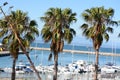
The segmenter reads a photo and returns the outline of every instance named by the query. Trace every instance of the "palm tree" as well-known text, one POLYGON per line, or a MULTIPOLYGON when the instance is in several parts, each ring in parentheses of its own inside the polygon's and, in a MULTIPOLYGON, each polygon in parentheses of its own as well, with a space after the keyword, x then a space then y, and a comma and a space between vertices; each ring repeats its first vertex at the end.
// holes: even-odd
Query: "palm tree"
MULTIPOLYGON (((32 64, 32 60, 31 60, 27 51, 27 50, 30 46, 30 43, 34 41, 35 39, 35 35, 39 35, 39 32, 36 26, 37 26, 37 24, 34 20, 30 20, 28 16, 27 17, 27 13, 22 12, 21 10, 16 10, 18 11, 12 11, 9 16, 4 15, 5 17, 4 19, 0 21, 0 29, 1 27, 0 37, 3 37, 3 41, 2 39, 3 44, 7 44, 11 53, 11 55, 12 55, 14 59, 13 60, 13 69, 15 69, 16 58, 17 60, 19 50, 22 50, 23 52, 27 57, 32 67, 35 71, 39 79, 40 80, 42 79, 40 78, 39 74, 35 68, 33 62, 32 64)), ((13 70, 13 74, 12 78, 15 74, 15 73, 13 70)), ((11 79, 14 80, 15 80, 15 76, 14 78, 11 79)))
POLYGON ((0 37, 1 37, 5 36, 4 37, 2 41, 3 45, 9 45, 5 48, 8 48, 10 52, 12 57, 13 57, 13 62, 12 71, 11 80, 15 80, 15 71, 16 61, 18 57, 19 50, 19 46, 16 40, 17 39, 15 39, 13 34, 5 35, 6 33, 10 33, 7 28, 7 23, 6 25, 7 22, 3 20, 0 20, 0 29, 1 29, 0 33, 0 37))
POLYGON ((112 25, 113 26, 115 24, 117 24, 117 22, 112 20, 112 18, 114 14, 114 10, 112 8, 106 9, 103 7, 94 7, 96 8, 86 9, 82 14, 83 19, 87 22, 82 25, 81 26, 81 27, 83 31, 83 35, 89 39, 91 39, 93 43, 93 46, 95 50, 96 55, 95 70, 95 76, 94 80, 97 80, 98 64, 99 60, 98 62, 99 56, 99 50, 102 44, 104 39, 107 41, 109 40, 109 33, 108 35, 109 31, 111 33, 113 32, 113 28, 108 26, 112 25))
POLYGON ((67 8, 62 10, 61 8, 50 8, 45 14, 45 16, 41 17, 41 20, 45 22, 44 26, 41 31, 42 37, 43 38, 45 42, 51 42, 50 46, 51 52, 50 57, 51 57, 53 53, 54 57, 54 73, 53 80, 57 80, 57 73, 58 69, 57 71, 58 61, 58 53, 62 52, 63 50, 64 45, 64 41, 67 41, 65 42, 70 43, 72 41, 73 37, 74 34, 75 36, 76 32, 75 33, 74 29, 70 28, 71 23, 74 21, 76 21, 76 17, 75 19, 76 13, 72 13, 71 9, 69 9, 67 8))

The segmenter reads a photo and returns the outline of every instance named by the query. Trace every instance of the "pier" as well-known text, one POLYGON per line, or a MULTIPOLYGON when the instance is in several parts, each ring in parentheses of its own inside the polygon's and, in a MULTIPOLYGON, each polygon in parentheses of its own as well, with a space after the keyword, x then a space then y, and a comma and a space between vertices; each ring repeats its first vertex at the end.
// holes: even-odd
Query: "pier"
POLYGON ((5 56, 9 56, 10 54, 10 52, 8 51, 0 51, 0 57, 5 56))
MULTIPOLYGON (((10 56, 10 52, 8 51, 0 51, 0 57, 6 56, 10 56)), ((19 51, 19 54, 22 54, 22 51, 19 51)))
MULTIPOLYGON (((87 51, 75 50, 71 50, 63 49, 63 53, 64 52, 76 53, 83 54, 95 54, 95 52, 87 51)), ((120 53, 115 54, 117 53, 111 53, 103 52, 99 52, 99 55, 108 56, 116 56, 120 57, 120 53)), ((51 49, 49 48, 44 48, 34 47, 30 47, 30 49, 39 50, 45 50, 49 51, 51 49)))

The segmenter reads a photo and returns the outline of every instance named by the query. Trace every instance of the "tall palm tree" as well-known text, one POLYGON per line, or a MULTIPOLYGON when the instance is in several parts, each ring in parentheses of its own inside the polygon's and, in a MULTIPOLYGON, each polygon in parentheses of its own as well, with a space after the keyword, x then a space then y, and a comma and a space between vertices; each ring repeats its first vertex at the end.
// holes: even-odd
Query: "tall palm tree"
MULTIPOLYGON (((35 35, 39 35, 39 32, 36 26, 37 26, 37 24, 34 20, 30 20, 28 16, 27 17, 27 13, 22 12, 21 10, 16 10, 18 11, 12 11, 9 16, 4 15, 5 17, 2 21, 1 19, 0 25, 0 29, 1 29, 0 33, 0 37, 3 37, 3 41, 2 39, 3 44, 7 44, 11 53, 11 55, 12 55, 14 59, 13 60, 13 67, 14 65, 13 69, 15 69, 16 58, 17 60, 19 50, 22 50, 23 52, 27 57, 32 67, 35 71, 39 79, 40 80, 42 79, 40 78, 39 74, 35 68, 33 62, 32 64, 32 60, 31 60, 27 51, 27 50, 30 46, 30 43, 34 41, 35 39, 35 35)), ((15 75, 14 72, 15 73, 13 70, 13 76, 15 75)), ((14 80, 16 79, 11 79, 14 80)))
POLYGON ((96 8, 86 9, 82 14, 83 19, 87 22, 82 25, 81 26, 81 27, 83 31, 83 35, 89 39, 91 39, 93 43, 93 46, 95 50, 96 55, 95 70, 95 76, 94 80, 97 80, 98 64, 99 60, 98 62, 99 56, 99 50, 102 44, 104 39, 107 41, 109 40, 109 33, 108 35, 109 31, 111 33, 113 32, 113 28, 109 26, 111 25, 114 26, 112 25, 117 24, 117 22, 112 20, 112 18, 114 14, 114 10, 112 8, 106 9, 103 7, 94 7, 96 8))
POLYGON ((64 41, 67 41, 65 42, 70 43, 72 41, 73 37, 76 33, 74 30, 75 29, 70 28, 71 23, 74 21, 76 21, 76 17, 75 19, 76 13, 72 13, 71 9, 69 9, 67 8, 62 10, 61 8, 50 8, 45 14, 45 16, 41 17, 41 20, 45 22, 44 26, 41 31, 42 37, 43 38, 45 42, 51 42, 50 46, 51 52, 50 57, 53 53, 54 57, 54 73, 53 80, 57 80, 57 73, 58 69, 57 71, 58 61, 58 53, 62 52, 63 50, 64 45, 64 41))

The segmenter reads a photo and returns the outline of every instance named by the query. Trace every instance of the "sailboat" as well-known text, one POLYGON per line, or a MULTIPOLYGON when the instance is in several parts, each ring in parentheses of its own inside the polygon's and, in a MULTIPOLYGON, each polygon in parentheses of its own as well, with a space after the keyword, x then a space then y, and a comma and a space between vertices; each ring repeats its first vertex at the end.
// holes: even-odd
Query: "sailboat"
MULTIPOLYGON (((112 58, 111 58, 111 62, 108 62, 101 68, 101 73, 116 73, 116 72, 120 72, 120 67, 115 64, 115 58, 114 58, 115 56, 112 56, 112 58)), ((113 43, 112 43, 112 53, 116 53, 116 45, 115 46, 113 46, 113 43), (114 47, 115 47, 115 48, 114 47)))

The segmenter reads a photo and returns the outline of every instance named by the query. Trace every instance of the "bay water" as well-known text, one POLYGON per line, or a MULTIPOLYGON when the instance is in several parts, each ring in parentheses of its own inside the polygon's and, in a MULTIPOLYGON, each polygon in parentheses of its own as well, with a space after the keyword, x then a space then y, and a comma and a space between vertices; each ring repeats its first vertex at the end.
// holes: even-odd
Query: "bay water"
MULTIPOLYGON (((95 55, 91 54, 80 54, 72 52, 66 53, 68 52, 61 52, 63 53, 59 53, 59 59, 58 61, 59 65, 66 65, 75 61, 80 60, 85 60, 86 62, 90 62, 94 63, 95 61, 95 55)), ((40 65, 40 64, 44 66, 51 65, 54 63, 53 57, 51 61, 48 61, 48 57, 51 52, 50 51, 36 50, 31 50, 30 52, 30 56, 32 60, 35 65, 35 66, 40 65)), ((99 58, 99 65, 101 66, 107 63, 108 62, 114 63, 115 64, 119 66, 120 64, 120 57, 104 56, 100 55, 99 58)), ((66 45, 65 44, 64 49, 76 50, 89 51, 91 51, 89 52, 94 51, 93 48, 93 47, 88 46, 84 46, 70 45, 66 45)), ((0 68, 11 67, 12 67, 12 57, 10 56, 6 56, 4 57, 0 57, 0 68)), ((119 54, 120 53, 120 49, 114 48, 115 49, 111 48, 100 48, 100 52, 108 52, 116 54, 119 54)), ((35 47, 49 48, 50 46, 50 44, 42 43, 31 43, 33 44, 30 46, 35 47)), ((20 54, 17 61, 17 64, 21 61, 25 63, 29 63, 25 55, 24 54, 20 54)))

